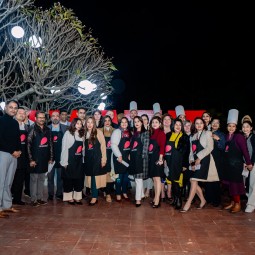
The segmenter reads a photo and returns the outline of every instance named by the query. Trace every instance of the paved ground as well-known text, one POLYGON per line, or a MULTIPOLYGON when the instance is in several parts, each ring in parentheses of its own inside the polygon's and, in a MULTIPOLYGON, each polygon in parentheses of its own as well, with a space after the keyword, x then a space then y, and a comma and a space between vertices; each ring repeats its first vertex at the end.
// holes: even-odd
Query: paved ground
POLYGON ((86 201, 81 205, 74 206, 55 200, 43 206, 33 208, 29 205, 20 206, 21 210, 19 213, 12 213, 9 219, 0 219, 0 254, 6 255, 13 254, 52 254, 110 255, 130 255, 134 254, 143 255, 204 254, 229 254, 233 255, 246 254, 244 255, 255 254, 255 213, 250 214, 242 212, 235 214, 208 205, 203 210, 196 210, 194 204, 190 211, 183 214, 173 209, 169 204, 163 203, 159 209, 150 208, 149 199, 144 201, 141 207, 137 208, 129 201, 107 203, 101 196, 98 203, 94 206, 88 206, 86 201))

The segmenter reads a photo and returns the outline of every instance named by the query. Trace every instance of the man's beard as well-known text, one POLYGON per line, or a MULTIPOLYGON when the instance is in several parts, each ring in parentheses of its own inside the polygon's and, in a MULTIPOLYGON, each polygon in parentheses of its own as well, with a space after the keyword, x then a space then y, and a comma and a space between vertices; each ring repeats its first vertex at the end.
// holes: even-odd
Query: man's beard
POLYGON ((54 120, 53 119, 52 124, 56 125, 59 124, 59 120, 54 120))

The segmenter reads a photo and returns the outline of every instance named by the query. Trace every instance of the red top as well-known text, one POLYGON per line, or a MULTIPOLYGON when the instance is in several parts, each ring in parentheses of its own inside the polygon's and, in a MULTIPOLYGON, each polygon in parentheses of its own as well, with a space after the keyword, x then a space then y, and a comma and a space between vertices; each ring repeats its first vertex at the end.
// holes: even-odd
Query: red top
POLYGON ((160 150, 159 154, 162 154, 164 157, 165 153, 166 137, 165 133, 164 132, 164 131, 159 128, 157 129, 153 129, 153 133, 150 138, 151 139, 156 140, 160 148, 160 150))

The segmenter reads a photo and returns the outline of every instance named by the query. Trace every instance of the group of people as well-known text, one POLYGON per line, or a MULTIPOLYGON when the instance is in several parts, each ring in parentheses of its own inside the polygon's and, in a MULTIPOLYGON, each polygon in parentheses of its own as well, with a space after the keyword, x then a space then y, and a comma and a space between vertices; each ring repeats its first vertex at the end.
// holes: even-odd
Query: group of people
POLYGON ((156 108, 151 119, 145 114, 139 116, 136 102, 132 101, 130 105, 130 116, 120 116, 118 123, 113 123, 113 116, 109 110, 104 117, 99 109, 90 116, 86 116, 86 108, 80 107, 77 111, 77 116, 70 123, 67 119, 68 113, 64 110, 52 111, 49 124, 43 111, 36 111, 35 122, 31 123, 28 118, 28 110, 22 107, 14 100, 6 101, 5 114, 0 119, 0 218, 8 218, 9 213, 20 211, 12 205, 23 205, 22 197, 23 193, 31 197, 31 206, 36 207, 47 204, 47 200, 59 199, 72 205, 82 205, 82 197, 90 196, 89 205, 94 207, 98 202, 99 191, 103 192, 107 202, 112 202, 114 195, 117 202, 124 200, 129 201, 128 191, 131 176, 135 184, 135 206, 140 207, 144 199, 152 196, 151 204, 152 208, 159 208, 162 201, 168 201, 176 209, 183 213, 189 212, 195 197, 199 198, 200 202, 196 209, 203 209, 209 202, 214 206, 222 205, 221 196, 223 187, 228 189, 230 200, 223 208, 233 213, 241 212, 240 197, 247 193, 248 199, 245 212, 253 212, 255 208, 255 180, 254 167, 255 144, 252 121, 249 115, 242 119, 242 131, 238 130, 238 110, 231 109, 228 116, 226 133, 220 130, 220 118, 212 117, 209 112, 204 112, 202 116, 197 116, 193 122, 187 120, 183 106, 176 106, 176 119, 167 113, 162 115, 156 108), (48 185, 48 199, 44 199, 44 185, 46 176, 48 185), (184 194, 186 194, 186 202, 183 206, 184 194))

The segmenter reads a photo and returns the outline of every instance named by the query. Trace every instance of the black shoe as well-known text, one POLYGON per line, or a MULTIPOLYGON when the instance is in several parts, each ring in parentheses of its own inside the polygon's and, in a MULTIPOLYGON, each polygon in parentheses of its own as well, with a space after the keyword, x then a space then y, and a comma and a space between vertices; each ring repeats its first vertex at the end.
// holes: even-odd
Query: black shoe
POLYGON ((161 198, 161 202, 166 202, 166 198, 161 198))
POLYGON ((16 205, 25 205, 26 203, 22 201, 13 201, 12 203, 16 205))
POLYGON ((55 199, 59 200, 63 200, 63 195, 60 195, 55 197, 57 198, 55 199))
POLYGON ((157 205, 153 204, 152 208, 159 208, 160 207, 160 203, 157 205))
POLYGON ((41 200, 37 200, 37 203, 40 205, 46 205, 48 203, 45 201, 41 200))
POLYGON ((136 207, 140 207, 142 205, 140 204, 136 204, 136 207))
POLYGON ((74 202, 76 201, 68 201, 68 204, 73 205, 77 204, 74 202))
POLYGON ((84 204, 80 201, 75 201, 75 204, 79 205, 83 205, 84 204))
POLYGON ((31 195, 28 193, 24 193, 24 196, 27 197, 31 198, 31 195))
POLYGON ((52 201, 53 199, 53 195, 49 195, 48 197, 48 201, 52 200, 50 201, 52 201))
POLYGON ((33 201, 32 203, 31 201, 31 206, 36 207, 40 206, 40 205, 37 201, 33 201))

